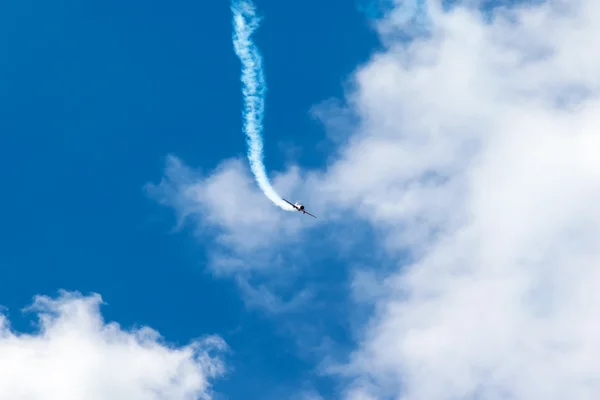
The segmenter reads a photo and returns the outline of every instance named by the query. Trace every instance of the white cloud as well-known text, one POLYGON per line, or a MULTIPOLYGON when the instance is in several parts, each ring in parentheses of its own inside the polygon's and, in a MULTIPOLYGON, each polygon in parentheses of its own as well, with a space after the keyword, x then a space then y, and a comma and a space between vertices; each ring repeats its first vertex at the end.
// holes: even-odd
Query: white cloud
MULTIPOLYGON (((430 34, 409 43, 398 39, 397 31, 406 25, 406 10, 399 6, 380 23, 380 32, 386 47, 356 72, 356 89, 348 95, 348 107, 340 117, 332 106, 318 112, 328 126, 347 126, 349 121, 358 120, 349 139, 325 171, 295 174, 291 186, 312 201, 321 213, 332 217, 341 212, 355 212, 387 236, 384 247, 397 255, 410 249, 416 261, 400 267, 380 282, 354 283, 357 299, 374 301, 377 310, 361 335, 361 340, 348 365, 330 369, 354 379, 347 392, 347 399, 393 398, 411 399, 528 399, 597 398, 600 393, 600 375, 594 363, 600 356, 600 315, 596 310, 600 280, 600 159, 597 155, 600 148, 600 55, 593 50, 600 41, 600 2, 592 0, 552 1, 541 5, 504 6, 489 24, 475 8, 456 4, 450 13, 442 11, 436 2, 429 5, 430 34)), ((239 198, 254 198, 263 210, 260 225, 248 217, 229 218, 213 206, 227 193, 218 191, 213 199, 194 202, 213 209, 213 221, 234 238, 231 247, 250 257, 257 248, 277 251, 282 232, 291 237, 302 230, 281 216, 247 181, 227 187, 239 198), (241 241, 254 229, 266 238, 258 245, 241 241)), ((356 275, 380 279, 381 273, 356 275)), ((228 176, 222 171, 213 176, 228 176)))
POLYGON ((102 299, 97 295, 85 297, 75 293, 61 292, 60 296, 54 299, 39 295, 28 310, 36 312, 39 318, 39 331, 31 334, 18 333, 11 330, 6 316, 0 315, 0 399, 59 399, 63 400, 98 399, 131 400, 140 399, 211 399, 210 380, 224 373, 224 364, 214 353, 220 353, 226 349, 225 343, 218 337, 207 337, 182 347, 174 347, 165 343, 157 332, 147 327, 129 331, 123 330, 118 324, 104 322, 98 308, 102 299))
MULTIPOLYGON (((432 9, 434 29, 430 38, 420 40, 407 47, 387 36, 388 48, 358 72, 354 105, 361 118, 359 133, 330 171, 327 181, 340 200, 360 204, 362 213, 379 226, 386 225, 395 233, 388 245, 413 246, 420 258, 387 279, 386 299, 378 301, 378 308, 346 373, 356 376, 358 387, 351 390, 347 398, 356 398, 356 393, 400 396, 404 399, 436 398, 521 399, 596 398, 600 393, 600 376, 593 361, 600 355, 599 315, 594 306, 600 299, 597 289, 600 276, 600 213, 596 205, 600 195, 600 159, 593 154, 600 148, 600 105, 597 95, 600 82, 600 57, 591 50, 600 40, 600 4, 592 0, 506 10, 513 22, 499 14, 494 22, 486 25, 478 12, 459 6, 449 15, 432 9)), ((395 17, 393 12, 386 22, 386 36, 395 17)))
MULTIPOLYGON (((168 156, 166 166, 165 175, 159 184, 147 184, 147 193, 164 205, 172 207, 177 211, 179 228, 187 221, 192 222, 199 235, 211 237, 214 242, 210 244, 209 261, 211 271, 218 276, 234 277, 248 307, 268 310, 271 314, 293 311, 310 300, 311 292, 306 289, 297 290, 287 301, 279 293, 287 290, 299 267, 289 257, 298 251, 303 238, 297 234, 308 227, 300 216, 277 208, 258 189, 245 162, 238 159, 225 160, 210 174, 204 175, 185 165, 175 156, 168 156)), ((273 177, 273 186, 283 193, 301 193, 297 186, 300 179, 298 169, 292 166, 287 172, 273 177)))
MULTIPOLYGON (((169 156, 166 163, 165 176, 158 185, 150 184, 146 187, 149 194, 159 200, 162 204, 173 207, 178 213, 180 226, 186 219, 191 219, 201 229, 217 229, 217 242, 241 253, 253 253, 277 243, 294 239, 294 234, 301 226, 298 222, 285 217, 290 213, 286 211, 273 209, 272 203, 258 190, 247 166, 238 159, 225 160, 210 174, 205 176, 186 166, 175 156, 169 156)), ((285 175, 285 179, 275 176, 274 186, 283 192, 295 185, 298 179, 296 170, 292 169, 285 175)))

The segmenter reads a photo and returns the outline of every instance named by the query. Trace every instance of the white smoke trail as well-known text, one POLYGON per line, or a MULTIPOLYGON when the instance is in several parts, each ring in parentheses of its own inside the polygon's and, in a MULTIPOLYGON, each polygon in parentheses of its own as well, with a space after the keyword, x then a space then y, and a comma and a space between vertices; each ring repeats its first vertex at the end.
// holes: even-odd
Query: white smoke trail
POLYGON ((258 27, 259 23, 254 4, 249 0, 233 0, 231 8, 233 12, 233 23, 234 27, 233 38, 234 49, 242 64, 241 80, 243 84, 244 109, 243 113, 244 123, 243 130, 247 136, 248 150, 248 157, 251 169, 259 186, 266 196, 275 204, 285 210, 290 211, 294 209, 282 199, 272 186, 266 173, 263 161, 262 122, 264 114, 264 102, 266 87, 262 65, 262 58, 258 49, 251 39, 251 35, 258 27))

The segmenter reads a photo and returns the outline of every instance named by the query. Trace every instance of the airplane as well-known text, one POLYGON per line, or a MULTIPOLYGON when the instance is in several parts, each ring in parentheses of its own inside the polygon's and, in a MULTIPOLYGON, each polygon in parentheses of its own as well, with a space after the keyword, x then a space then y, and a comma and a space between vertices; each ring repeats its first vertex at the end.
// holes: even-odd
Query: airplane
POLYGON ((297 202, 294 204, 285 199, 282 199, 296 209, 297 211, 302 212, 305 214, 307 214, 315 218, 317 218, 317 217, 310 213, 306 211, 304 205, 302 205, 297 202))

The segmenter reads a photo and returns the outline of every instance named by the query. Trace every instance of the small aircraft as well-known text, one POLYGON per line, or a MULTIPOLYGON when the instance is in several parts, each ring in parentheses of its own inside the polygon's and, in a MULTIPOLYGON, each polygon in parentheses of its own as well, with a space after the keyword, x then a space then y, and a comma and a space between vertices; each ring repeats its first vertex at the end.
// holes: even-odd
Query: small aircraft
POLYGON ((302 205, 297 202, 294 204, 285 199, 282 199, 296 209, 297 211, 302 212, 305 214, 307 214, 315 218, 317 218, 317 217, 310 213, 306 211, 304 205, 302 205))

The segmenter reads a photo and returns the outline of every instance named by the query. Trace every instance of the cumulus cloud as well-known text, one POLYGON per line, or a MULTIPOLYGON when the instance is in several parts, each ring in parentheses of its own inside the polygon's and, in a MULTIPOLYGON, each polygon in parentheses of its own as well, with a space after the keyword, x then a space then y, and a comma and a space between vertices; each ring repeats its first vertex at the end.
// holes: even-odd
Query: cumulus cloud
POLYGON ((433 28, 427 37, 407 43, 393 39, 394 12, 389 15, 382 33, 388 48, 357 72, 357 90, 351 99, 361 121, 356 135, 325 178, 338 200, 361 205, 361 212, 378 227, 387 226, 393 239, 386 243, 400 250, 413 250, 416 260, 385 279, 385 299, 377 301, 377 309, 345 371, 356 378, 347 398, 398 396, 406 400, 428 398, 528 399, 595 398, 600 392, 599 377, 594 360, 600 355, 599 316, 593 305, 598 302, 600 213, 595 205, 600 197, 600 159, 592 154, 600 147, 599 88, 600 57, 593 53, 591 44, 600 41, 600 4, 592 0, 508 7, 496 12, 491 22, 486 22, 479 10, 458 5, 448 14, 430 4, 433 28))
POLYGON ((33 304, 25 311, 38 313, 39 331, 32 333, 21 333, 11 330, 7 317, 0 314, 0 399, 62 399, 66 400, 95 399, 135 400, 164 399, 211 399, 210 381, 226 372, 224 365, 217 354, 227 349, 225 344, 219 337, 206 337, 181 347, 169 346, 152 328, 144 327, 130 331, 124 330, 116 323, 105 323, 99 310, 101 299, 97 294, 85 297, 77 293, 61 292, 57 298, 37 296, 33 304))
MULTIPOLYGON (((294 190, 305 193, 328 217, 339 213, 356 214, 386 238, 380 245, 393 257, 411 255, 393 271, 360 272, 352 286, 357 301, 374 303, 374 313, 359 333, 360 341, 347 362, 329 369, 351 380, 346 392, 347 399, 396 398, 411 399, 529 399, 596 398, 600 393, 600 376, 594 362, 600 355, 599 315, 594 305, 600 301, 600 212, 596 206, 600 197, 600 97, 600 58, 593 46, 600 41, 600 3, 594 0, 554 1, 533 5, 504 5, 483 16, 478 1, 458 2, 445 11, 437 1, 426 5, 428 32, 409 41, 401 34, 407 25, 406 8, 399 2, 377 25, 385 48, 357 70, 342 116, 329 106, 318 113, 328 127, 352 124, 349 140, 340 141, 336 156, 324 170, 295 174, 294 190)), ((269 239, 260 248, 277 248, 278 225, 287 223, 272 208, 264 208, 265 227, 243 222, 247 216, 229 219, 214 208, 215 221, 229 236, 257 229, 269 239)), ((198 183, 209 188, 213 178, 227 176, 224 171, 240 171, 239 167, 223 164, 226 168, 198 183)), ((229 188, 249 199, 258 192, 250 185, 234 185, 229 188)), ((192 204, 210 209, 216 201, 199 196, 192 204)), ((248 249, 239 239, 230 248, 248 249)), ((291 237, 305 227, 287 230, 291 237)))

